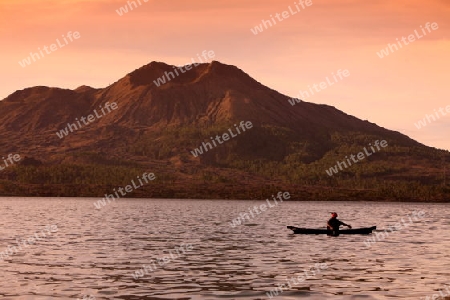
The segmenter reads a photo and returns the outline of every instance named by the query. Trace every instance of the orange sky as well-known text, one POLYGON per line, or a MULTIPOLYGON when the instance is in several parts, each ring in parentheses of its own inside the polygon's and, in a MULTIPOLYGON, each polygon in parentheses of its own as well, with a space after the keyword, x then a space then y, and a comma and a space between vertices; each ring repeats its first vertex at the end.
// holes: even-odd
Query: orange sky
POLYGON ((0 43, 2 47, 0 100, 20 88, 41 85, 75 88, 84 84, 103 88, 137 68, 154 60, 174 64, 184 64, 204 50, 214 50, 217 60, 238 66, 260 82, 289 96, 296 96, 300 90, 306 91, 309 85, 318 84, 338 69, 349 70, 350 76, 307 99, 307 101, 332 105, 348 113, 390 129, 397 130, 427 145, 450 150, 450 113, 420 129, 413 124, 435 110, 450 105, 450 40, 450 0, 371 0, 312 0, 312 5, 256 35, 249 30, 271 15, 285 11, 300 0, 287 1, 259 0, 173 1, 138 0, 143 4, 120 17, 116 11, 128 1, 104 0, 91 1, 77 0, 0 0, 0 43), (62 48, 23 68, 18 62, 45 45, 49 46, 70 31, 78 31, 81 37, 62 48), (439 28, 383 58, 377 57, 377 52, 400 39, 420 30, 428 22, 436 22, 439 28))

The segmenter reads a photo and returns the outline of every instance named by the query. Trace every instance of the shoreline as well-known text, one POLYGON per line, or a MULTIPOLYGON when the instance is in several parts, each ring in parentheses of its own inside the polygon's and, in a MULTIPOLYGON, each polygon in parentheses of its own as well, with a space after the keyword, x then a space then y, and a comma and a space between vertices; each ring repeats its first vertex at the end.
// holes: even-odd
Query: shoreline
MULTIPOLYGON (((305 199, 307 198, 300 199, 292 199, 284 200, 284 202, 354 202, 383 203, 404 203, 427 204, 450 204, 450 200, 425 200, 403 199, 398 200, 392 199, 321 199, 305 199)), ((208 197, 204 198, 190 197, 172 197, 138 196, 132 196, 128 197, 122 197, 121 200, 169 200, 167 201, 176 200, 180 200, 209 201, 213 200, 222 201, 262 201, 264 202, 268 199, 256 198, 251 199, 247 198, 218 198, 208 197)), ((75 195, 8 195, 0 194, 0 198, 25 198, 29 199, 36 198, 52 198, 57 199, 66 198, 95 199, 100 199, 102 196, 88 195, 83 196, 75 195)))

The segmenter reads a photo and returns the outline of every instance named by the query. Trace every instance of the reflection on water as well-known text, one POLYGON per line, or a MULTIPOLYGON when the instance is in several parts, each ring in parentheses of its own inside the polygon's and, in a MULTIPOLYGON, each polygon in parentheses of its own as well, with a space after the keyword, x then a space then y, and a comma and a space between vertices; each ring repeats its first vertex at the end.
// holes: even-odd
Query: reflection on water
POLYGON ((448 212, 450 206, 443 204, 408 204, 332 202, 285 202, 260 214, 242 225, 232 227, 231 221, 255 205, 261 205, 263 201, 171 200, 120 200, 98 211, 92 203, 99 199, 52 198, 1 198, 0 205, 2 211, 0 252, 50 225, 58 226, 56 232, 1 260, 0 295, 5 299, 144 299, 268 299, 266 293, 284 284, 283 292, 275 299, 392 299, 420 299, 446 287, 450 276, 450 241, 448 212), (413 212, 425 211, 423 218, 378 240, 369 246, 365 242, 369 236, 355 235, 332 237, 317 235, 293 235, 286 225, 317 228, 325 226, 329 211, 338 211, 341 219, 355 228, 376 225, 380 231, 393 226, 413 212), (291 280, 300 276, 316 264, 326 264, 327 268, 295 284, 291 280), (178 255, 173 250, 190 244, 193 248, 178 255))

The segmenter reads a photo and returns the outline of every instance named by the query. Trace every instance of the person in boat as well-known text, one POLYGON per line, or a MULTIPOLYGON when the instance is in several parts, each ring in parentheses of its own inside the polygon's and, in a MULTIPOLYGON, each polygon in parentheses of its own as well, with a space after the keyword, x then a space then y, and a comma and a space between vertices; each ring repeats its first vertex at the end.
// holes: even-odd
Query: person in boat
POLYGON ((337 219, 338 215, 336 212, 332 212, 331 214, 331 218, 328 220, 327 224, 327 228, 328 230, 337 231, 339 230, 340 225, 346 226, 351 229, 352 228, 351 225, 346 224, 343 222, 337 219))

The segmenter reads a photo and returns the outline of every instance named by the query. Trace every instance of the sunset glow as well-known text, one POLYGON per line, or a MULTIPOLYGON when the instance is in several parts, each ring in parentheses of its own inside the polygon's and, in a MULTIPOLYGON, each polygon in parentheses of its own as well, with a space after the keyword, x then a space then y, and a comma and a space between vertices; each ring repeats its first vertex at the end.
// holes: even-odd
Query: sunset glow
POLYGON ((41 85, 74 89, 82 85, 104 87, 118 80, 128 73, 152 61, 161 61, 175 65, 185 64, 204 50, 214 50, 216 60, 237 66, 262 83, 293 98, 314 84, 322 82, 335 71, 347 69, 351 76, 309 97, 306 101, 331 105, 347 113, 390 129, 397 130, 429 146, 450 149, 448 134, 450 127, 450 114, 444 115, 420 129, 413 124, 450 104, 448 80, 450 67, 450 54, 449 28, 450 2, 441 0, 421 1, 382 1, 332 0, 312 1, 309 7, 306 1, 193 1, 174 1, 136 0, 133 6, 122 0, 86 1, 77 0, 57 1, 8 0, 0 2, 0 39, 4 49, 0 60, 3 70, 0 98, 4 98, 16 90, 41 85), (58 46, 24 68, 19 63, 31 54, 57 43, 58 38, 63 47, 58 46), (79 38, 65 41, 68 32, 79 32, 79 38), (267 24, 262 32, 254 34, 256 26, 263 24, 267 24), (381 58, 378 53, 384 49, 390 53, 381 58), (405 39, 415 34, 414 41, 405 39), (127 6, 128 12, 119 14, 127 6))

